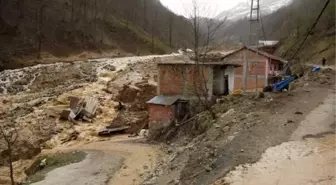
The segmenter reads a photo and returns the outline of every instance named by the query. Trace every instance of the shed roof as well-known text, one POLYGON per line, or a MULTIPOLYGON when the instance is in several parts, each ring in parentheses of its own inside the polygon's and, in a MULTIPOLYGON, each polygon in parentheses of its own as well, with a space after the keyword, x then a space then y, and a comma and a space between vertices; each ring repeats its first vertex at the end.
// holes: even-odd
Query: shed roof
POLYGON ((170 106, 172 105, 182 97, 178 96, 168 96, 158 95, 160 96, 156 96, 147 102, 145 103, 150 104, 161 105, 170 106))

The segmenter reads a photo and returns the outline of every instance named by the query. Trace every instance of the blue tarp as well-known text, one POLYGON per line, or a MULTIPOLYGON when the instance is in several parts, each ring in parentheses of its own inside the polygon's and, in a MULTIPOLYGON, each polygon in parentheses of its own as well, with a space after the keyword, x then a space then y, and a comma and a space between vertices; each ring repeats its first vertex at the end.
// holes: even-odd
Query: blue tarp
POLYGON ((314 66, 314 69, 313 67, 312 72, 316 72, 320 70, 321 69, 320 66, 314 66))
POLYGON ((284 88, 288 87, 289 84, 294 81, 297 77, 296 76, 292 76, 287 78, 286 79, 274 84, 273 85, 273 91, 277 92, 281 92, 284 88))

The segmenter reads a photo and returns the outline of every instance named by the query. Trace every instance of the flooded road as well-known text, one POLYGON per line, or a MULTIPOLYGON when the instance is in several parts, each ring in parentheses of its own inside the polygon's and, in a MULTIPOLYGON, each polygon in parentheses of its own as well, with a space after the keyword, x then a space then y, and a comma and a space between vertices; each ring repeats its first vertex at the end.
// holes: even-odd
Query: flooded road
POLYGON ((220 180, 221 182, 225 182, 231 185, 335 185, 335 167, 336 163, 335 150, 335 135, 334 131, 335 127, 335 93, 331 93, 319 107, 315 108, 311 113, 306 116, 305 120, 301 122, 299 126, 291 137, 291 141, 283 143, 280 145, 270 148, 264 153, 259 161, 253 164, 246 164, 238 166, 235 170, 231 171, 225 178, 220 180))
POLYGON ((159 150, 157 146, 153 146, 148 144, 144 144, 141 138, 129 138, 125 135, 112 137, 110 140, 92 143, 78 143, 72 146, 67 147, 65 146, 60 146, 53 149, 43 151, 46 155, 60 152, 83 151, 87 153, 86 157, 83 161, 58 168, 53 170, 47 174, 44 180, 33 184, 34 185, 82 185, 86 184, 91 185, 137 185, 142 183, 143 179, 147 178, 149 172, 155 169, 157 162, 164 154, 159 150))
POLYGON ((67 185, 79 185, 90 184, 103 185, 108 180, 110 175, 114 173, 121 165, 121 159, 119 156, 115 156, 110 154, 99 151, 86 151, 87 155, 83 161, 58 168, 50 172, 46 175, 45 179, 39 182, 34 183, 31 185, 54 185, 58 184, 67 185))

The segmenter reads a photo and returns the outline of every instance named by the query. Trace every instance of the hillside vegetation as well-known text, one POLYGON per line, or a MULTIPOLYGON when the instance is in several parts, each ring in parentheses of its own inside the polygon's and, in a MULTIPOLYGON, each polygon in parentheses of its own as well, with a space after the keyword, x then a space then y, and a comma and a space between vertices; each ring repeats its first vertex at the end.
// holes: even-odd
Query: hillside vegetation
POLYGON ((117 50, 124 52, 136 54, 163 53, 170 52, 172 48, 188 45, 188 37, 184 34, 189 25, 188 21, 184 18, 176 15, 164 7, 159 0, 125 0, 121 1, 117 0, 55 0, 51 1, 43 0, 0 0, 0 58, 2 66, 0 68, 13 68, 20 67, 13 63, 11 58, 26 55, 31 55, 39 57, 41 53, 46 52, 56 56, 67 56, 71 54, 86 51, 117 50))

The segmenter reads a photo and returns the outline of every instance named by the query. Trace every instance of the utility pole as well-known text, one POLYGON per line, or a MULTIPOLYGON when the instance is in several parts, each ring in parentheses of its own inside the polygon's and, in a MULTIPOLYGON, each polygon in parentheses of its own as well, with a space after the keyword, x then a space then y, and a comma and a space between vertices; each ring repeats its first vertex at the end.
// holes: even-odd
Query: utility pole
MULTIPOLYGON (((251 0, 250 16, 249 23, 250 21, 250 26, 249 41, 248 46, 251 47, 255 46, 256 48, 256 53, 255 58, 251 61, 247 61, 248 66, 250 63, 253 64, 254 68, 255 76, 255 89, 257 94, 258 92, 258 75, 257 66, 259 62, 259 39, 260 25, 261 27, 260 20, 260 4, 259 0, 251 0), (255 44, 255 45, 253 44, 254 42, 255 44)), ((246 78, 245 82, 245 83, 249 80, 247 79, 246 78)), ((245 74, 247 74, 246 77, 247 78, 248 78, 248 73, 245 74)), ((249 60, 249 57, 247 57, 248 59, 249 60)))

